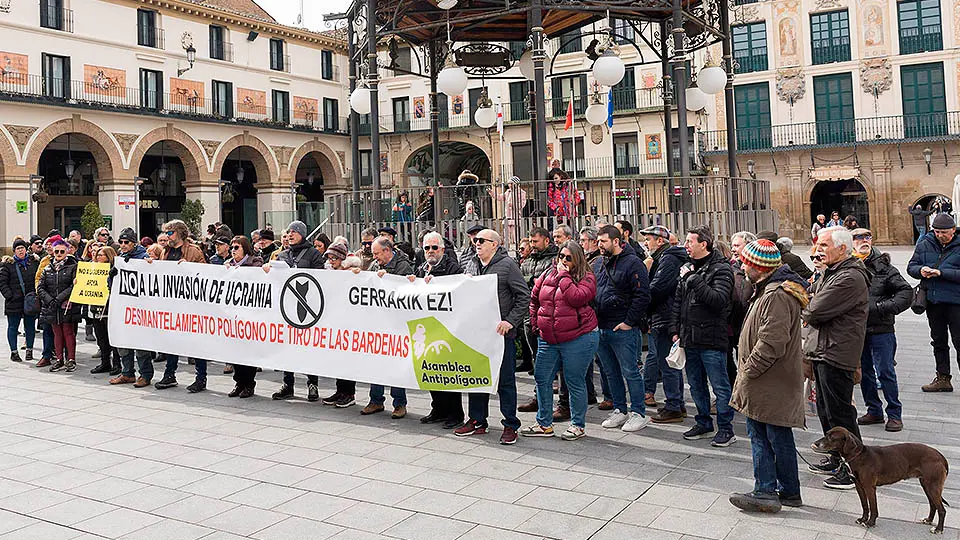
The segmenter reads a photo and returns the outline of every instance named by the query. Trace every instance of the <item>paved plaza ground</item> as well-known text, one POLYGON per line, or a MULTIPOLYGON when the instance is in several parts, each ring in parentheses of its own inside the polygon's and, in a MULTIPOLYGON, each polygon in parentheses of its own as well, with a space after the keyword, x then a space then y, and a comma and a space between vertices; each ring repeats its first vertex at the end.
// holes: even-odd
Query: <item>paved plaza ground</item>
MULTIPOLYGON (((654 426, 630 435, 598 426, 605 413, 590 407, 586 439, 521 439, 513 448, 499 445, 499 428, 486 436, 459 438, 435 425, 423 426, 417 419, 429 411, 429 394, 410 391, 409 416, 391 421, 389 413, 360 417, 367 385, 359 386, 358 406, 343 410, 305 402, 305 380, 298 378, 297 401, 273 402, 268 396, 280 386, 278 372, 259 375, 256 397, 244 400, 226 398, 234 383, 213 364, 207 392, 191 395, 184 389, 193 379, 192 367, 181 363, 178 388, 162 391, 108 386, 108 375, 91 375, 93 344, 81 342, 76 373, 53 373, 0 359, 0 540, 54 540, 108 538, 191 540, 373 539, 386 538, 426 540, 615 539, 675 540, 680 538, 818 540, 857 538, 897 540, 929 537, 928 527, 917 522, 928 513, 926 500, 916 479, 879 490, 880 519, 869 532, 854 523, 861 511, 856 491, 838 492, 822 488, 820 477, 801 471, 805 507, 767 516, 742 513, 727 502, 728 493, 753 489, 750 447, 741 416, 734 424, 739 441, 728 449, 711 448, 708 441, 685 442, 680 434, 694 423, 654 426)), ((944 538, 960 539, 960 394, 924 394, 919 389, 935 375, 926 320, 907 312, 898 319, 898 369, 906 430, 892 435, 876 425, 862 429, 866 444, 921 442, 937 447, 949 460, 952 468, 944 496, 956 506, 948 511, 944 538)), ((808 445, 821 436, 816 418, 808 418, 808 431, 795 430, 799 449, 809 461, 815 458, 808 445)), ((523 374, 518 381, 521 403, 533 393, 532 377, 523 374)), ((904 268, 910 249, 891 247, 895 262, 904 268)), ((333 381, 321 380, 321 395, 332 393, 333 381)), ((495 400, 491 402, 491 426, 498 426, 495 400)), ((520 414, 524 426, 534 422, 534 413, 520 414)))

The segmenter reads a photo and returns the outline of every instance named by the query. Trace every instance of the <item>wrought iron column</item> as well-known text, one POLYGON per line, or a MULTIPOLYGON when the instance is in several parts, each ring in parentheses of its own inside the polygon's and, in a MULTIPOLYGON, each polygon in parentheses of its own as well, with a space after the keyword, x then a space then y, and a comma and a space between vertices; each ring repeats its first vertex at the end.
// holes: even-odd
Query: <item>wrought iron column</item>
MULTIPOLYGON (((536 91, 534 81, 527 81, 528 95, 527 101, 529 121, 531 132, 531 149, 532 181, 540 180, 541 173, 541 169, 544 165, 539 162, 537 149, 538 147, 538 118, 536 107, 536 91)), ((532 37, 528 42, 532 44, 532 37)))
MULTIPOLYGON (((354 220, 359 220, 360 198, 360 182, 359 123, 359 115, 350 107, 349 125, 351 144, 351 173, 353 196, 351 214, 347 219, 354 220)), ((356 33, 354 29, 353 21, 356 14, 351 12, 347 18, 348 52, 348 66, 349 88, 351 95, 357 86, 357 60, 356 33)))
MULTIPOLYGON (((371 162, 370 166, 373 183, 373 188, 376 193, 374 198, 379 199, 379 190, 381 189, 380 162, 379 115, 378 90, 377 43, 377 25, 376 18, 377 0, 367 0, 367 47, 368 69, 367 77, 370 99, 370 114, 371 162)), ((374 220, 380 219, 380 210, 379 200, 375 200, 374 220)))
MULTIPOLYGON (((429 42, 428 47, 430 58, 430 105, 431 109, 430 116, 431 142, 432 167, 433 185, 439 187, 440 183, 440 171, 439 166, 440 162, 439 119, 440 114, 437 84, 437 79, 440 68, 443 64, 441 60, 437 45, 437 40, 429 42)), ((435 221, 439 221, 438 216, 438 206, 435 198, 433 207, 435 216, 431 216, 435 221)), ((447 54, 453 54, 453 51, 447 51, 447 54)))
POLYGON ((667 37, 667 25, 665 21, 660 22, 660 55, 662 62, 662 90, 664 118, 664 128, 665 132, 664 143, 661 148, 662 153, 666 147, 667 158, 666 156, 667 177, 673 178, 675 172, 672 157, 673 140, 672 129, 672 112, 671 108, 673 87, 671 69, 671 64, 669 56, 667 37))
POLYGON ((687 86, 687 78, 685 60, 685 32, 683 26, 683 13, 682 0, 673 0, 672 8, 673 24, 672 33, 674 48, 673 60, 677 91, 675 98, 677 104, 678 130, 678 138, 680 158, 680 165, 681 187, 684 188, 680 198, 683 203, 680 211, 689 211, 688 205, 684 202, 689 200, 688 188, 689 184, 690 168, 688 155, 687 120, 685 90, 687 86))
POLYGON ((732 32, 729 19, 729 0, 720 0, 720 20, 721 30, 725 36, 722 42, 724 68, 727 74, 727 80, 725 88, 725 111, 727 146, 728 174, 730 178, 727 193, 727 199, 728 211, 733 211, 739 206, 736 182, 732 179, 736 175, 737 161, 737 146, 735 120, 734 87, 733 83, 734 77, 734 65, 732 51, 732 32))
MULTIPOLYGON (((544 30, 542 26, 542 8, 541 0, 532 0, 531 21, 532 56, 534 67, 534 76, 536 121, 536 130, 537 134, 535 151, 532 158, 540 164, 534 167, 535 172, 546 165, 546 139, 545 82, 544 63, 546 56, 544 48, 544 30)), ((537 181, 544 179, 539 175, 532 180, 537 181)))

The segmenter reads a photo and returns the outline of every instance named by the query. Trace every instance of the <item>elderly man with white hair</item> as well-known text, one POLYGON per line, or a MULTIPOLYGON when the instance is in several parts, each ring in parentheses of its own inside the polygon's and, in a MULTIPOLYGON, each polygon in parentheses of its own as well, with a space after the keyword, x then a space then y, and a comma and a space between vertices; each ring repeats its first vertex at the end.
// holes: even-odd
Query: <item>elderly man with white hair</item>
MULTIPOLYGON (((860 360, 866 332, 870 278, 866 269, 860 260, 852 256, 853 238, 850 231, 841 226, 822 229, 817 238, 814 256, 823 266, 823 270, 811 287, 812 299, 800 316, 809 328, 804 343, 804 375, 815 382, 817 412, 824 435, 833 427, 843 427, 860 439, 856 407, 852 404, 854 387, 860 382, 861 370, 860 360)), ((814 451, 828 455, 818 464, 810 465, 810 472, 831 476, 823 482, 825 487, 835 489, 853 489, 856 483, 840 456, 823 451, 823 438, 812 444, 814 451)))

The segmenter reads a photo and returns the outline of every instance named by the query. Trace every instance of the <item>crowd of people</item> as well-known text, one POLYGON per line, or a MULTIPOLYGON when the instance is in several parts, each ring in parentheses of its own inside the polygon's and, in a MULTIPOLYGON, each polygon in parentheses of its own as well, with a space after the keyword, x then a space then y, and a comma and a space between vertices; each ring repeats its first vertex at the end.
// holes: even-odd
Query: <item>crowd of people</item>
MULTIPOLYGON (((345 237, 310 236, 304 223, 294 220, 277 238, 270 228, 239 236, 220 223, 211 225, 203 238, 193 238, 184 221, 168 221, 155 242, 125 227, 115 241, 104 228, 87 241, 75 230, 65 240, 58 231, 13 242, 13 254, 0 262, 0 278, 12 360, 32 362, 37 324, 42 332, 42 351, 36 367, 74 372, 78 322, 98 344, 100 364, 91 373, 111 373, 110 384, 162 390, 178 386, 179 356, 112 347, 108 330, 109 306, 89 308, 69 302, 79 260, 114 264, 117 258, 192 262, 237 267, 324 269, 397 275, 412 280, 459 274, 497 276, 500 320, 496 330, 505 347, 497 385, 503 429, 499 442, 512 445, 521 437, 555 437, 555 423, 570 421, 559 437, 573 441, 586 436, 586 411, 591 404, 608 413, 600 428, 636 432, 653 424, 686 423, 685 378, 697 413, 682 437, 689 441, 707 439, 721 449, 737 442, 733 422, 736 411, 744 415, 753 453, 755 490, 731 496, 731 503, 746 510, 770 512, 802 504, 793 429, 805 427, 804 404, 813 399, 823 432, 840 425, 859 437, 859 426, 881 423, 889 433, 904 429, 896 375, 895 316, 918 302, 916 293, 874 243, 869 229, 838 225, 835 220, 814 230, 814 246, 808 259, 793 253, 793 242, 770 231, 734 233, 729 245, 715 238, 709 227, 694 227, 680 235, 659 224, 636 231, 630 222, 599 223, 574 231, 567 225, 531 229, 511 255, 498 232, 478 223, 465 231, 470 242, 459 252, 447 237, 426 229, 412 246, 391 227, 365 229, 353 247, 345 237), (536 385, 531 400, 519 404, 516 373, 532 374, 536 385), (866 412, 858 418, 853 389, 859 384, 866 412), (535 421, 523 428, 517 412, 536 412, 535 421), (26 356, 21 358, 17 341, 22 326, 26 356), (154 362, 164 365, 163 375, 154 382, 154 362), (662 385, 663 402, 657 402, 657 385, 662 385)), ((948 331, 960 350, 960 245, 951 216, 940 213, 918 244, 907 272, 920 279, 934 343, 937 376, 923 391, 951 391, 948 331)), ((489 394, 469 393, 466 410, 459 392, 431 391, 431 406, 419 422, 440 425, 460 438, 488 434, 489 394)), ((306 400, 345 409, 356 404, 357 382, 336 379, 334 393, 320 400, 319 376, 306 373, 306 400)), ((854 480, 838 455, 825 452, 823 460, 808 467, 831 489, 853 489, 854 480)), ((258 369, 234 358, 225 368, 236 383, 229 397, 253 397, 258 369)), ((385 412, 385 387, 371 383, 363 415, 385 412)), ((196 371, 190 393, 206 390, 208 360, 188 359, 196 371)), ((392 419, 407 416, 406 389, 390 388, 392 419)), ((286 372, 272 400, 295 398, 295 374, 286 372)), ((407 220, 411 204, 401 197, 394 210, 407 220)))

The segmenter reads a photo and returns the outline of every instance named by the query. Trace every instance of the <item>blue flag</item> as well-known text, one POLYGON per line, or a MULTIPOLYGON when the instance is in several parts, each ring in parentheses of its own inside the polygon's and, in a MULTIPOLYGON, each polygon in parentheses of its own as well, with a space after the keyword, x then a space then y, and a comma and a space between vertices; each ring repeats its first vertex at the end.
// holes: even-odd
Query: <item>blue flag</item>
POLYGON ((612 128, 613 124, 613 118, 614 108, 612 88, 608 92, 608 99, 607 110, 608 114, 607 123, 608 127, 612 128))

